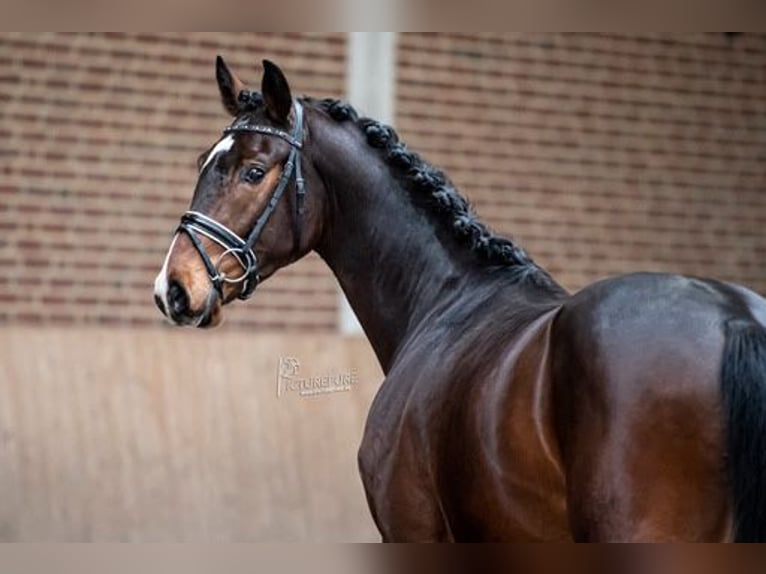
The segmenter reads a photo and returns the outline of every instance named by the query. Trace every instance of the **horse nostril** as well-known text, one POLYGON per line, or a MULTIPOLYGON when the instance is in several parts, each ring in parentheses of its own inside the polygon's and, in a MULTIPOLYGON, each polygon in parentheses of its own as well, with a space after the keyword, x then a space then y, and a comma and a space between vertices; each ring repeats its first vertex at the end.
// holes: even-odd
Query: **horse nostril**
POLYGON ((176 317, 188 315, 189 311, 189 298, 184 288, 176 281, 171 281, 168 290, 168 294, 167 298, 170 312, 172 316, 176 317))
POLYGON ((166 315, 166 311, 165 306, 160 296, 156 294, 154 296, 154 301, 156 305, 163 315, 166 315))

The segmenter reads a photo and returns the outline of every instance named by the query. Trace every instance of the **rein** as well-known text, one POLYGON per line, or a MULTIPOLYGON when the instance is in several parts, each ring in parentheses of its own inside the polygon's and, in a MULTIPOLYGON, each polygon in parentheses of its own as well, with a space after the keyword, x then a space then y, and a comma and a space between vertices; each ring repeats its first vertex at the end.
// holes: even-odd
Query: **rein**
POLYGON ((265 208, 256 221, 246 239, 242 237, 221 223, 197 211, 188 211, 184 213, 176 232, 185 232, 190 238, 195 248, 204 262, 209 278, 223 301, 223 283, 242 284, 237 298, 245 300, 250 297, 260 281, 258 262, 254 247, 294 175, 296 184, 296 215, 294 222, 295 250, 300 250, 303 206, 305 197, 305 184, 302 173, 300 152, 303 146, 303 109, 299 101, 294 101, 295 125, 291 134, 268 126, 250 125, 246 119, 237 120, 224 130, 223 134, 244 133, 257 133, 278 137, 288 142, 292 148, 285 163, 278 183, 271 195, 265 208), (228 277, 217 269, 227 255, 233 256, 243 270, 242 274, 234 278, 228 277), (224 249, 215 262, 211 258, 198 235, 203 235, 224 249))

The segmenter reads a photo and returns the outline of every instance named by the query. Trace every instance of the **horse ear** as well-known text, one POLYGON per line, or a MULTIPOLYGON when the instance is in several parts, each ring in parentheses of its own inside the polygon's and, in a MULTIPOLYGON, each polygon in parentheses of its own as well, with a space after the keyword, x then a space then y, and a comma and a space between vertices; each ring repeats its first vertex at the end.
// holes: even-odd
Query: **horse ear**
POLYGON ((236 117, 239 113, 238 97, 240 92, 245 88, 245 84, 232 72, 219 54, 216 59, 216 77, 222 101, 224 107, 231 115, 236 117))
POLYGON ((281 69, 269 60, 263 60, 263 65, 264 71, 261 90, 268 114, 276 123, 288 124, 288 117, 292 107, 292 97, 288 83, 281 69))

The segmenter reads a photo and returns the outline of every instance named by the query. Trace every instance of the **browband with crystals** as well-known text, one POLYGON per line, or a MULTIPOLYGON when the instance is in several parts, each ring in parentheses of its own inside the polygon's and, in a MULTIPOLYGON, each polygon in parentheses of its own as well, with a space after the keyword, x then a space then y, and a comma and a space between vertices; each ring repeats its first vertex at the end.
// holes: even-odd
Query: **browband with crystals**
POLYGON ((245 118, 237 121, 228 127, 224 129, 224 134, 243 132, 257 133, 279 137, 287 142, 294 147, 300 149, 302 148, 302 142, 297 140, 290 134, 281 130, 267 126, 250 125, 245 118))

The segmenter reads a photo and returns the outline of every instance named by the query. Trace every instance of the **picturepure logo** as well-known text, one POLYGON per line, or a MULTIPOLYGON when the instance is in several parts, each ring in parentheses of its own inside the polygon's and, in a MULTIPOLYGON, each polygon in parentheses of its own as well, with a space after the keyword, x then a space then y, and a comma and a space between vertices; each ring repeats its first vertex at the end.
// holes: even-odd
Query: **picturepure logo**
POLYGON ((349 391, 359 382, 357 373, 355 369, 346 372, 326 373, 318 375, 301 375, 301 363, 296 357, 280 357, 278 366, 277 379, 277 398, 293 393, 305 397, 349 391))

